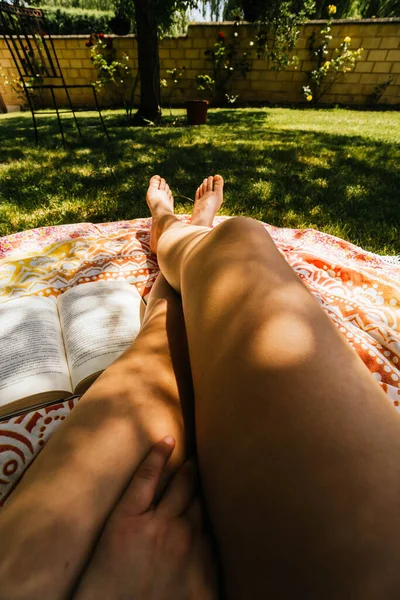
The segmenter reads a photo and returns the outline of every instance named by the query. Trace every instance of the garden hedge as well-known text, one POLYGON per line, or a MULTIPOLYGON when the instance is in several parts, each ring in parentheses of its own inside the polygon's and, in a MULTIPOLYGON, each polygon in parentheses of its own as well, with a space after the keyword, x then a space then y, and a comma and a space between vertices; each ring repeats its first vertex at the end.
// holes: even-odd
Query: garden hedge
MULTIPOLYGON (((48 24, 48 33, 62 35, 80 34, 101 33, 111 33, 109 23, 115 14, 111 11, 100 11, 77 9, 70 9, 50 7, 42 7, 48 24)), ((0 34, 3 33, 0 22, 0 34)))

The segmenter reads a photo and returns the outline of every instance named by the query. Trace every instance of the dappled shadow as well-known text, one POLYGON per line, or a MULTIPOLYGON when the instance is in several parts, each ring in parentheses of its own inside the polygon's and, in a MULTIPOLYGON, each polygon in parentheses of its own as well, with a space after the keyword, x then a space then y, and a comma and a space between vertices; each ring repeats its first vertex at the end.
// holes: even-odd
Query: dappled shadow
POLYGON ((219 109, 214 109, 208 113, 208 124, 213 126, 218 125, 251 128, 258 125, 264 126, 269 114, 264 111, 258 111, 256 110, 249 112, 244 109, 237 109, 233 110, 228 108, 221 108, 219 109))
POLYGON ((399 252, 400 212, 397 205, 400 176, 398 168, 400 153, 399 147, 392 143, 359 136, 273 128, 269 127, 267 111, 234 111, 219 109, 209 115, 210 125, 194 128, 172 126, 132 128, 113 115, 105 117, 112 139, 108 142, 98 124, 97 116, 80 117, 85 135, 81 140, 70 123, 67 127, 68 148, 64 150, 57 135, 57 123, 41 116, 40 145, 36 147, 33 141, 31 120, 24 115, 0 120, 0 161, 0 234, 41 225, 87 221, 99 222, 148 216, 145 200, 148 178, 156 172, 166 177, 175 195, 177 212, 190 212, 193 206, 184 197, 193 198, 195 190, 205 175, 220 172, 226 180, 225 201, 222 214, 243 214, 284 227, 313 227, 330 232, 371 250, 392 253, 399 252))

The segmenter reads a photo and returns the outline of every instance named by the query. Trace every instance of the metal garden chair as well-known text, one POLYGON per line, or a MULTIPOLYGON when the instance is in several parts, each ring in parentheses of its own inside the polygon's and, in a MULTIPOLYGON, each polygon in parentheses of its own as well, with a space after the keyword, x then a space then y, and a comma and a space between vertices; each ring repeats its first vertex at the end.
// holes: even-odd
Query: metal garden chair
MULTIPOLYGON (((64 89, 69 109, 63 109, 62 113, 71 111, 80 136, 83 136, 70 97, 69 90, 75 88, 92 88, 95 103, 103 129, 109 140, 109 136, 102 117, 94 84, 74 85, 67 85, 60 67, 52 38, 48 33, 45 17, 41 9, 12 5, 0 0, 0 33, 4 35, 6 43, 18 71, 21 85, 26 97, 32 116, 35 132, 35 139, 38 144, 38 135, 33 94, 40 90, 49 90, 51 94, 58 121, 63 143, 65 148, 65 140, 59 108, 56 97, 55 90, 64 89)), ((48 112, 41 112, 41 114, 51 114, 48 112)))

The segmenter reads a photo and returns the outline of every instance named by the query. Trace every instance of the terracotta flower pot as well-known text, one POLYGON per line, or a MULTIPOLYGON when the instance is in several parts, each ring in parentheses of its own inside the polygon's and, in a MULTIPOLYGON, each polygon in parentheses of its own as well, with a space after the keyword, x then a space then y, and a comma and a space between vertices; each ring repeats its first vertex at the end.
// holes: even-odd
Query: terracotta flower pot
POLYGON ((209 102, 206 100, 194 100, 186 102, 187 115, 187 119, 188 125, 198 125, 205 124, 207 120, 207 114, 209 102))

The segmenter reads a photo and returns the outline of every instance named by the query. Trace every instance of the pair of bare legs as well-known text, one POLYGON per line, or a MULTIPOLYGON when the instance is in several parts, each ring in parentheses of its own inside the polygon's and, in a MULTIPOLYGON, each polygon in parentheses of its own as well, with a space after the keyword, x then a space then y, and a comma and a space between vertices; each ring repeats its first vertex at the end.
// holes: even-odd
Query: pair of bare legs
POLYGON ((183 462, 185 438, 180 404, 190 400, 190 376, 185 365, 185 338, 179 333, 186 329, 194 391, 196 442, 203 489, 221 559, 224 593, 228 599, 271 598, 353 599, 399 598, 400 590, 397 556, 400 545, 400 516, 397 507, 400 496, 400 421, 377 383, 279 253, 267 232, 255 221, 233 218, 210 231, 207 220, 222 200, 222 180, 218 177, 206 179, 198 192, 194 215, 202 217, 186 226, 173 215, 173 200, 165 181, 152 177, 147 198, 153 215, 152 246, 157 253, 162 273, 182 298, 183 312, 173 291, 156 287, 144 327, 132 347, 96 382, 39 456, 0 517, 0 580, 7 582, 0 590, 0 598, 64 598, 78 578, 102 528, 134 472, 153 443, 168 433, 178 440, 171 462, 171 470, 183 462))

